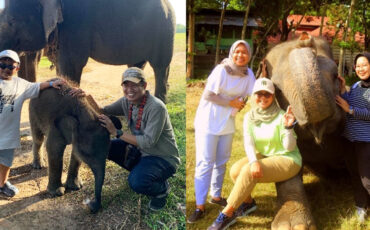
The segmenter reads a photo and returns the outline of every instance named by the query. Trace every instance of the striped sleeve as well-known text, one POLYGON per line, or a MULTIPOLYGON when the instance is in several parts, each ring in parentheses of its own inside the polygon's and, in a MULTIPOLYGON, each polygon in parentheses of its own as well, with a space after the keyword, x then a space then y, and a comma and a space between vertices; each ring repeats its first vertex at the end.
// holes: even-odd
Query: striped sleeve
POLYGON ((364 120, 370 121, 370 110, 366 108, 359 108, 355 107, 353 108, 354 112, 353 116, 355 119, 364 120))

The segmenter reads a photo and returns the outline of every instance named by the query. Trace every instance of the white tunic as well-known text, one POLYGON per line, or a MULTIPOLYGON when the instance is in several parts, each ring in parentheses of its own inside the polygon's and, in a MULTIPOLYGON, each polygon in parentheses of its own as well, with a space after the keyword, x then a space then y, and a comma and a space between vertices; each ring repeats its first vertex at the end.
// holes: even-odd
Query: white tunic
MULTIPOLYGON (((235 132, 235 119, 231 115, 232 107, 228 106, 222 106, 204 99, 204 92, 198 107, 195 118, 194 125, 196 132, 207 133, 215 135, 223 135, 230 134, 235 132)), ((228 74, 223 65, 217 65, 208 78, 205 89, 223 97, 228 100, 231 100, 237 97, 243 97, 251 95, 255 80, 255 77, 251 69, 248 69, 248 76, 244 77, 236 76, 228 74)))
POLYGON ((40 87, 40 83, 32 83, 18 77, 12 77, 12 80, 4 80, 0 79, 0 149, 9 149, 16 148, 20 146, 20 119, 22 106, 24 101, 29 98, 37 97, 39 93, 40 87))

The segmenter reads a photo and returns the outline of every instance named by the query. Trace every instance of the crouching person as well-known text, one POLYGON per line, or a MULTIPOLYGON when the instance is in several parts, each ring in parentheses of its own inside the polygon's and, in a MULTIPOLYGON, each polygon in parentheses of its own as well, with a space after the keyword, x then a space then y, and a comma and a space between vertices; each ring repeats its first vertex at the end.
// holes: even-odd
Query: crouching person
POLYGON ((162 101, 153 96, 146 90, 147 84, 143 70, 133 67, 128 69, 123 73, 121 85, 123 89, 124 96, 112 104, 104 107, 103 110, 104 115, 100 115, 100 120, 105 128, 106 127, 110 134, 116 136, 112 141, 108 159, 131 171, 128 178, 129 186, 137 193, 143 194, 151 197, 149 204, 149 208, 154 211, 162 209, 165 205, 169 190, 168 178, 174 175, 179 164, 180 160, 172 126, 169 117, 166 107, 162 101), (129 128, 131 133, 117 129, 107 115, 123 116, 127 119, 129 128), (134 160, 138 157, 138 161, 134 160))

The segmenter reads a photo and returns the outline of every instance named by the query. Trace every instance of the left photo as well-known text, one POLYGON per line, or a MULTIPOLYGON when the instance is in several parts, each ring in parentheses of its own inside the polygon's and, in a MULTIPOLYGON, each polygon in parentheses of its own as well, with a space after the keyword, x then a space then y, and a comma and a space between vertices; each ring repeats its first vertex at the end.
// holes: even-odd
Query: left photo
POLYGON ((186 0, 176 0, 133 1, 127 0, 87 1, 38 0, 0 0, 0 206, 0 229, 185 229, 185 148, 186 144, 185 131, 186 116, 185 112, 186 0))

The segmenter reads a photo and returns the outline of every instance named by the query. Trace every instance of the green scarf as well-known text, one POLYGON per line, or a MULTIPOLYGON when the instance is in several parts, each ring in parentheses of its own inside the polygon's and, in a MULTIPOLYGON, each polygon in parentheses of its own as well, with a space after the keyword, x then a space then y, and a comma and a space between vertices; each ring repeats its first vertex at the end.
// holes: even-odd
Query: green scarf
POLYGON ((263 109, 259 107, 254 103, 256 102, 252 102, 252 110, 249 112, 248 121, 254 123, 252 124, 258 125, 262 123, 263 122, 269 123, 270 122, 278 115, 281 109, 277 104, 276 100, 274 98, 274 100, 270 106, 267 109, 263 109))

